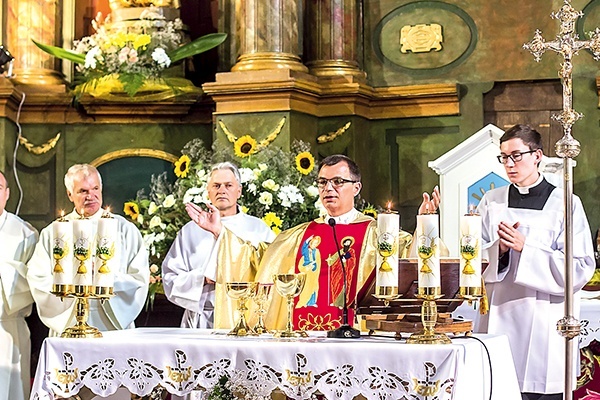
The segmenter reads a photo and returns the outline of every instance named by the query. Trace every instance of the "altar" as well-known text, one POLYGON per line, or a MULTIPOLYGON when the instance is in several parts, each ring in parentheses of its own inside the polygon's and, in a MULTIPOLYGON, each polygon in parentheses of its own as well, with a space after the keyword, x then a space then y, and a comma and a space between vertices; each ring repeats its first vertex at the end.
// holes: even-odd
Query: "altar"
POLYGON ((311 332, 308 338, 294 339, 278 339, 271 336, 249 337, 229 336, 222 332, 176 328, 139 328, 131 330, 103 332, 103 338, 77 339, 52 337, 44 340, 30 399, 53 399, 74 396, 84 387, 103 397, 114 394, 120 386, 139 396, 149 395, 159 384, 171 394, 186 395, 196 388, 211 388, 222 376, 227 375, 259 398, 269 398, 273 391, 279 390, 293 400, 309 399, 313 393, 321 393, 328 399, 351 399, 359 395, 369 399, 409 399, 520 400, 520 395, 508 341, 505 336, 487 335, 461 336, 452 338, 452 345, 415 345, 396 340, 391 336, 366 336, 353 340, 327 339, 323 332, 311 332))

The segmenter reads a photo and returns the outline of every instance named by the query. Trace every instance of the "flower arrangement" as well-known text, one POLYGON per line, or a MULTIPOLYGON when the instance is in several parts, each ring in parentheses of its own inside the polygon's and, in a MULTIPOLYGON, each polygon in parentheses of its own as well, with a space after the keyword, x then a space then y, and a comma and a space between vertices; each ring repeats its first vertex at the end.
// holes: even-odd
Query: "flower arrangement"
POLYGON ((208 150, 200 139, 194 139, 184 146, 181 157, 175 162, 174 172, 177 178, 173 184, 168 181, 166 173, 153 177, 148 195, 142 190, 138 191, 135 199, 125 203, 124 211, 140 229, 150 253, 151 276, 148 302, 152 304, 156 292, 162 292, 161 271, 162 260, 168 251, 178 232, 189 220, 184 204, 191 202, 198 204, 208 202, 207 185, 211 166, 217 162, 230 161, 239 167, 242 186, 242 195, 239 201, 242 212, 261 218, 276 233, 319 216, 322 207, 315 182, 316 175, 315 162, 307 143, 298 140, 293 143, 289 152, 270 144, 269 140, 257 142, 248 135, 233 140, 232 145, 219 150, 208 150))
POLYGON ((129 96, 134 96, 140 89, 155 90, 166 85, 175 91, 193 85, 185 79, 167 78, 163 76, 166 69, 180 60, 209 50, 219 45, 226 39, 227 35, 222 33, 208 34, 184 45, 181 32, 182 23, 179 18, 168 22, 156 7, 150 7, 141 13, 139 21, 128 27, 110 25, 110 15, 103 21, 101 13, 91 22, 96 33, 73 42, 74 51, 34 42, 42 50, 56 57, 72 61, 77 64, 78 79, 84 82, 75 87, 75 95, 101 88, 99 92, 123 89, 129 96))
POLYGON ((231 373, 231 376, 225 374, 221 375, 217 381, 213 386, 203 393, 202 400, 266 400, 271 398, 270 394, 261 394, 250 388, 245 383, 243 371, 236 370, 231 373))

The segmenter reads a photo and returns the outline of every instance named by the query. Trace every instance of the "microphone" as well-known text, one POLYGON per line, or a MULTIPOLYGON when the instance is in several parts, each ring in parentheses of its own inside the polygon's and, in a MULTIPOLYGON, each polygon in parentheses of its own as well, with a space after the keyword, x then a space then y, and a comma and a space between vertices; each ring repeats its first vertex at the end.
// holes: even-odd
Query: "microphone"
POLYGON ((344 245, 343 248, 344 252, 342 253, 337 237, 336 230, 336 222, 334 218, 329 218, 328 223, 332 228, 334 240, 335 242, 337 251, 341 266, 343 277, 343 294, 342 292, 343 300, 342 324, 339 328, 327 332, 327 338, 360 338, 360 331, 349 325, 348 320, 348 310, 346 296, 347 298, 347 279, 345 261, 347 257, 350 245, 348 244, 344 245))

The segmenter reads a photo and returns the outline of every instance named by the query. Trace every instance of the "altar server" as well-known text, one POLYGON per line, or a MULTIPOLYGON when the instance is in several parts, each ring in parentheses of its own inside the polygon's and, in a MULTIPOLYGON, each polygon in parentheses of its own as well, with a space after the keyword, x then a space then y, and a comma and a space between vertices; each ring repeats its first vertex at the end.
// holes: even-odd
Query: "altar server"
MULTIPOLYGON (((511 185, 488 191, 481 200, 477 210, 482 217, 483 257, 490 261, 484 273, 490 308, 488 315, 479 315, 476 324, 476 331, 508 335, 523 398, 527 400, 561 400, 564 387, 565 341, 556 331, 556 322, 564 317, 565 249, 565 231, 563 191, 550 184, 538 170, 543 153, 540 133, 525 125, 516 125, 505 132, 500 141, 500 154, 497 158, 504 166, 511 185)), ((578 292, 593 275, 595 263, 590 229, 580 198, 573 196, 573 288, 575 292, 575 318, 579 313, 578 292)), ((576 349, 577 343, 575 339, 572 343, 576 349)))
MULTIPOLYGON (((88 324, 97 328, 101 331, 116 330, 134 327, 134 321, 145 304, 149 281, 148 253, 138 228, 119 215, 111 214, 118 222, 117 247, 115 255, 120 262, 112 264, 118 266, 118 270, 114 271, 114 296, 104 302, 89 300, 89 311, 88 324)), ((27 276, 40 318, 49 329, 51 336, 59 335, 66 328, 76 324, 75 300, 71 298, 60 298, 51 293, 53 281, 52 270, 53 261, 52 250, 52 223, 42 230, 33 256, 29 262, 27 276)), ((64 218, 71 221, 83 218, 91 219, 94 233, 102 214, 108 211, 102 209, 102 183, 100 174, 94 166, 87 164, 76 164, 69 168, 64 178, 64 182, 69 200, 73 203, 75 209, 64 218)))
POLYGON ((0 170, 0 241, 2 250, 0 254, 0 400, 21 400, 29 398, 30 386, 30 358, 31 348, 30 333, 25 318, 31 314, 33 299, 26 278, 27 271, 26 264, 33 252, 38 236, 37 231, 28 223, 5 209, 10 193, 5 175, 0 170))
MULTIPOLYGON (((220 288, 224 283, 232 281, 253 281, 255 273, 248 264, 232 269, 228 263, 217 263, 217 256, 221 235, 212 233, 198 226, 195 219, 185 225, 180 231, 165 258, 162 265, 163 286, 168 300, 185 309, 181 326, 191 328, 213 328, 215 313, 220 326, 233 327, 233 313, 218 314, 215 310, 215 281, 220 288)), ((237 202, 242 193, 242 188, 240 174, 236 166, 228 162, 213 165, 207 185, 208 195, 210 202, 207 206, 210 211, 218 214, 224 228, 236 236, 257 246, 262 242, 269 243, 274 239, 275 235, 265 222, 260 219, 241 212, 237 202)))

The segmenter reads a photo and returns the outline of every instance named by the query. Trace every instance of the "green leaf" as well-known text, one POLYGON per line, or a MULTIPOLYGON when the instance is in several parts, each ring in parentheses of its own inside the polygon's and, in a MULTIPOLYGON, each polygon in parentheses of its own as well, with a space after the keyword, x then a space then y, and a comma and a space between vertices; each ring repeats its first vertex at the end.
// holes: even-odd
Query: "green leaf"
POLYGON ((39 43, 34 40, 32 40, 35 45, 42 50, 47 53, 55 57, 67 60, 77 63, 81 64, 85 63, 85 54, 77 53, 73 51, 50 45, 39 43))
POLYGON ((174 63, 182 59, 196 55, 207 51, 219 45, 225 41, 228 35, 224 33, 212 33, 201 37, 168 53, 168 55, 172 63, 174 63))

